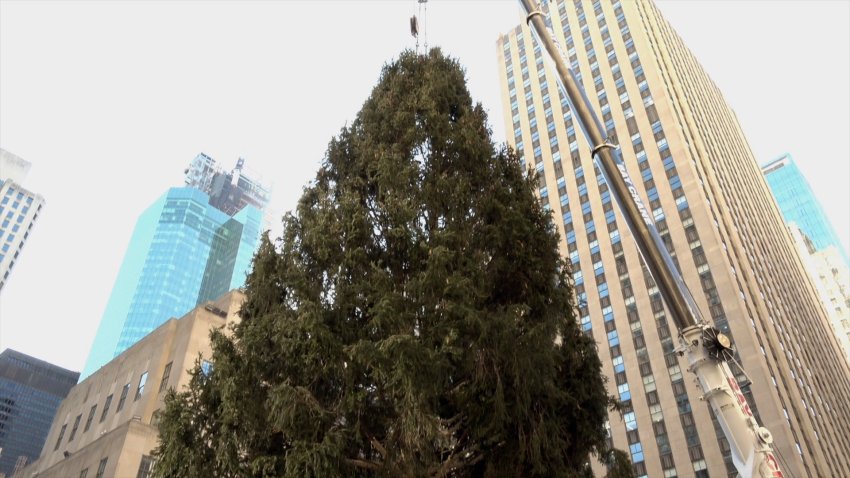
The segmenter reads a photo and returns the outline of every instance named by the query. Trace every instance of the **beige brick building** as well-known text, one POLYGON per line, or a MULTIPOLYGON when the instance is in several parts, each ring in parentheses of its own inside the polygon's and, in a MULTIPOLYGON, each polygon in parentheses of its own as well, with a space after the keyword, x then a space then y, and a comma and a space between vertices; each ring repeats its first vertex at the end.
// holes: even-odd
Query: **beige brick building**
POLYGON ((166 392, 169 388, 182 389, 190 380, 189 372, 200 355, 208 360, 211 355, 209 333, 213 328, 226 326, 238 319, 237 313, 244 299, 242 292, 231 291, 215 301, 196 308, 181 318, 169 320, 73 388, 58 409, 39 459, 14 475, 23 478, 63 478, 148 477, 152 466, 151 451, 159 444, 155 423, 166 392))
POLYGON ((833 245, 817 252, 811 241, 802 231, 798 225, 792 222, 788 226, 789 231, 796 245, 797 249, 822 302, 833 327, 834 332, 846 355, 850 358, 850 272, 839 250, 833 245))
MULTIPOLYGON (((706 319, 732 336, 748 378, 732 366, 757 417, 774 434, 777 454, 787 476, 850 476, 850 372, 823 309, 732 109, 692 54, 650 0, 559 0, 546 2, 556 39, 614 142, 619 144, 630 174, 706 319)), ((636 246, 593 161, 588 146, 565 99, 559 95, 554 71, 544 67, 544 56, 525 24, 499 37, 497 52, 508 141, 523 155, 525 167, 540 172, 539 194, 562 237, 562 252, 571 265, 579 303, 582 328, 596 339, 610 389, 627 406, 623 418, 613 413, 609 420, 613 445, 629 452, 639 477, 735 476, 726 440, 675 350, 677 342, 675 326, 668 320, 659 292, 643 269, 636 246)))

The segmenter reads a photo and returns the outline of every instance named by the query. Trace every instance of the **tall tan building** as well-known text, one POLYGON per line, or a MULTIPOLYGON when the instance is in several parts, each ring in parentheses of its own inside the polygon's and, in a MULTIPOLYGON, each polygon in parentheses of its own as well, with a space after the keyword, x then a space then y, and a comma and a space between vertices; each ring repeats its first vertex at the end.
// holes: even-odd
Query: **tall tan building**
MULTIPOLYGON (((13 476, 23 478, 104 478, 109 477, 132 478, 149 478, 153 464, 151 453, 158 444, 156 421, 168 388, 182 389, 190 380, 189 370, 193 368, 198 357, 211 357, 209 334, 213 328, 225 326, 238 319, 237 313, 244 299, 242 292, 231 291, 215 301, 196 308, 181 318, 169 320, 74 387, 59 407, 39 459, 13 476)), ((205 368, 209 362, 202 362, 205 368)))
MULTIPOLYGON (((760 422, 773 433, 780 463, 787 476, 850 476, 850 371, 759 168, 731 108, 689 50, 650 0, 562 0, 546 2, 555 36, 614 142, 620 145, 628 170, 656 221, 660 233, 706 318, 731 335, 748 378, 736 370, 750 404, 760 422)), ((571 262, 583 329, 596 339, 611 391, 626 405, 624 415, 612 414, 609 420, 613 445, 629 452, 639 477, 735 476, 727 443, 685 365, 675 352, 677 331, 667 316, 657 289, 643 270, 637 249, 591 157, 590 149, 557 86, 554 72, 544 66, 543 54, 524 24, 498 39, 498 56, 508 139, 522 154, 525 167, 540 172, 539 194, 562 236, 562 253, 571 262)))
POLYGON ((832 325, 834 332, 846 355, 850 358, 850 272, 839 250, 834 246, 829 246, 819 251, 815 247, 810 239, 800 228, 796 223, 789 223, 788 228, 791 235, 794 240, 801 258, 818 293, 832 325))

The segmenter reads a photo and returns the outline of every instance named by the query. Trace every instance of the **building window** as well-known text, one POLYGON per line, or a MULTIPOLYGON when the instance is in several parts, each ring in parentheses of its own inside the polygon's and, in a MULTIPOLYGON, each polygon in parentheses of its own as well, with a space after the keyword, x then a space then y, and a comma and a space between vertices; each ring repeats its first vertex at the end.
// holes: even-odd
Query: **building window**
POLYGON ((654 404, 656 405, 651 405, 649 409, 653 423, 659 423, 663 418, 663 412, 660 404, 654 404))
POLYGON ((123 388, 121 394, 118 405, 116 409, 116 413, 120 412, 123 408, 129 391, 130 385, 130 383, 127 383, 123 388))
POLYGON ((642 450, 642 446, 640 442, 630 445, 630 451, 633 463, 638 463, 644 461, 644 455, 642 450))
POLYGON ((100 462, 98 466, 98 470, 96 476, 96 478, 103 478, 105 474, 106 465, 107 463, 108 457, 104 457, 100 462))
POLYGON ((635 414, 634 412, 627 412, 623 416, 627 431, 636 430, 637 426, 635 414))
POLYGON ((147 370, 146 372, 145 372, 141 375, 138 386, 136 395, 134 401, 139 400, 143 394, 148 374, 147 370))
POLYGON ((84 468, 80 473, 79 478, 86 478, 88 472, 88 468, 84 468))
POLYGON ((93 420, 93 418, 96 412, 97 405, 96 404, 91 407, 83 432, 85 432, 84 433, 89 430, 90 427, 93 420))
POLYGON ((705 461, 706 460, 701 460, 703 459, 692 462, 693 468, 695 472, 695 476, 699 478, 706 477, 710 476, 708 475, 707 466, 705 461))
POLYGON ((79 414, 76 418, 73 425, 71 433, 69 438, 69 442, 74 440, 77 431, 81 420, 82 414, 79 414))
POLYGON ((62 426, 58 437, 54 448, 54 451, 58 450, 59 447, 63 438, 64 434, 66 430, 67 424, 63 424, 63 426, 62 426))
POLYGON ((631 398, 630 391, 628 383, 625 383, 618 386, 618 390, 620 401, 625 401, 630 399, 631 398))
POLYGON ((160 393, 164 391, 167 385, 168 381, 170 377, 170 373, 172 366, 173 362, 169 362, 165 367, 163 373, 160 385, 158 392, 160 393))
POLYGON ((152 457, 147 455, 142 456, 137 476, 137 478, 150 478, 152 475, 154 461, 152 457))
POLYGON ((106 399, 103 410, 100 419, 101 424, 106 418, 113 396, 111 393, 106 399))

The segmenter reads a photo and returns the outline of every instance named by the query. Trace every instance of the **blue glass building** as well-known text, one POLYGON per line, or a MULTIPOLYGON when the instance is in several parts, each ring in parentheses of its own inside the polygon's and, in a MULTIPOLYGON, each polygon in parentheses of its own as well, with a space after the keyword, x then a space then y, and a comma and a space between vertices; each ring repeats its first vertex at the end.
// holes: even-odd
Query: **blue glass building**
POLYGON ((179 317, 198 305, 218 297, 230 290, 243 286, 259 241, 263 218, 261 209, 265 204, 242 203, 238 211, 230 215, 214 204, 207 192, 196 187, 172 188, 145 211, 138 220, 84 369, 81 377, 85 378, 170 318, 179 317))
POLYGON ((829 246, 835 246, 841 253, 845 261, 850 265, 847 254, 820 204, 814 195, 812 190, 805 178, 794 162, 789 153, 779 158, 764 164, 761 169, 780 208, 786 223, 795 223, 811 241, 817 251, 822 250, 829 246))
POLYGON ((0 475, 11 476, 15 470, 37 459, 41 452, 55 414, 61 402, 76 383, 79 373, 70 371, 7 348, 0 355, 0 475))

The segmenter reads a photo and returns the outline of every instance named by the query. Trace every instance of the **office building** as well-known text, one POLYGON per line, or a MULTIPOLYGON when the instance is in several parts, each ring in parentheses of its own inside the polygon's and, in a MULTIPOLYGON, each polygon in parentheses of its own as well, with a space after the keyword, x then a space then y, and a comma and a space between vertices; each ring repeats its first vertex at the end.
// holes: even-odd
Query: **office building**
POLYGON ((105 310, 82 376, 86 377, 171 317, 179 317, 196 306, 243 285, 259 242, 263 218, 261 209, 266 203, 255 204, 247 202, 236 212, 229 214, 211 204, 211 196, 203 190, 188 186, 170 189, 143 213, 138 220, 105 310))
POLYGON ((18 260, 24 245, 29 236, 45 202, 43 197, 26 189, 21 185, 31 167, 30 163, 0 148, 0 293, 8 281, 12 270, 18 260))
POLYGON ((802 233, 810 239, 816 251, 821 251, 833 245, 840 253, 846 264, 850 266, 847 254, 836 233, 810 186, 789 153, 778 158, 763 165, 761 169, 781 211, 786 223, 795 223, 802 233))
POLYGON ((803 232, 796 223, 789 223, 788 228, 794 240, 803 263, 815 287, 828 316, 837 339, 842 346, 846 355, 850 358, 850 269, 836 246, 832 245, 817 251, 814 244, 803 232))
POLYGON ((77 381, 79 374, 7 348, 0 355, 0 477, 9 477, 17 470, 38 458, 59 405, 77 381))
POLYGON ((215 300, 196 307, 181 318, 168 320, 71 389, 57 411, 39 459, 14 475, 21 478, 110 477, 149 477, 153 466, 152 451, 158 444, 157 421, 167 389, 182 390, 190 381, 190 371, 200 356, 204 367, 211 356, 209 333, 214 328, 221 328, 238 320, 238 312, 245 297, 240 291, 232 291, 215 300))
POLYGON ((773 195, 781 211, 807 272, 810 277, 829 318, 834 332, 846 355, 850 356, 850 261, 834 229, 808 183, 790 155, 787 154, 765 164, 761 168, 773 195))
MULTIPOLYGON (((748 377, 731 365, 758 420, 774 434, 776 455, 787 476, 850 476, 850 403, 850 371, 804 268, 731 106, 651 0, 563 0, 544 2, 557 40, 612 141, 620 146, 629 173, 706 320, 731 336, 748 377)), ((497 53, 508 142, 521 153, 523 167, 539 173, 538 193, 545 208, 552 210, 554 226, 562 237, 561 250, 572 270, 582 330, 595 338, 610 389, 623 403, 623 413, 608 416, 612 445, 629 453, 638 477, 736 476, 727 441, 676 350, 678 335, 652 279, 644 272, 636 246, 591 157, 591 150, 567 102, 558 91, 554 71, 544 67, 544 55, 524 23, 498 39, 497 53)))

